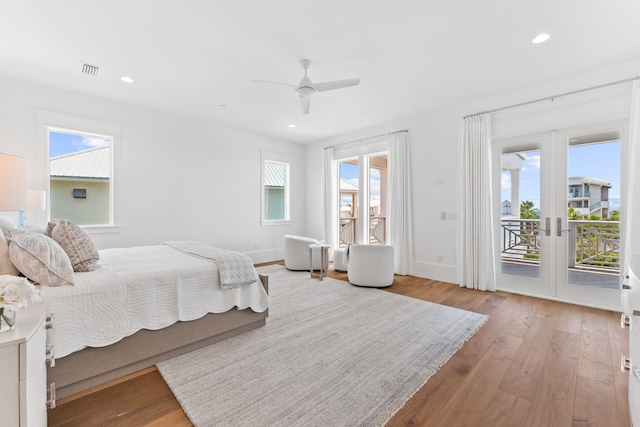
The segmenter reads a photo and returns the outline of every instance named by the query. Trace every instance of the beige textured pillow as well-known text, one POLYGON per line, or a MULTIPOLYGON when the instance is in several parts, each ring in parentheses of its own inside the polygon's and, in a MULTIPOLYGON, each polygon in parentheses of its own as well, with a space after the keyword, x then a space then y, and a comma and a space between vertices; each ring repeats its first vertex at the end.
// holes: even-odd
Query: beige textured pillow
POLYGON ((19 272, 12 262, 9 255, 9 249, 8 244, 3 231, 0 227, 0 275, 7 275, 18 276, 19 272))
POLYGON ((52 232, 55 227, 57 224, 57 222, 51 221, 49 221, 46 228, 45 229, 45 233, 48 237, 52 237, 52 232))
POLYGON ((77 225, 72 222, 62 218, 53 229, 51 234, 53 239, 62 247, 67 254, 75 272, 89 272, 94 270, 98 267, 99 253, 89 234, 77 225))
POLYGON ((74 275, 70 260, 61 246, 52 239, 42 234, 23 232, 13 232, 9 239, 9 253, 11 260, 17 269, 29 279, 36 283, 48 286, 74 285, 74 275))

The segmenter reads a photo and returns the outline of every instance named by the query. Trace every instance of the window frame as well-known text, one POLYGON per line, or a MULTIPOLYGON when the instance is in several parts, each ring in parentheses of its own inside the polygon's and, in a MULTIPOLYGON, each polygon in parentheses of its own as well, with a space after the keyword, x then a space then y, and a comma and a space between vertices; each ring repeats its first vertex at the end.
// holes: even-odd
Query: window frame
MULTIPOLYGON (((117 188, 116 186, 117 180, 114 166, 117 161, 117 154, 121 136, 121 126, 118 124, 87 118, 39 110, 37 110, 39 139, 45 153, 44 158, 46 162, 46 182, 47 198, 51 197, 49 161, 50 157, 49 135, 50 131, 92 136, 105 137, 111 140, 109 151, 110 155, 109 212, 109 223, 79 225, 86 231, 92 234, 112 233, 120 231, 119 221, 120 213, 116 199, 117 188)), ((47 208, 47 217, 51 219, 50 201, 48 199, 47 208)))
POLYGON ((261 150, 260 189, 260 222, 262 226, 267 226, 288 225, 293 223, 292 216, 291 196, 292 192, 292 180, 291 180, 293 165, 291 156, 287 154, 272 152, 261 150), (285 165, 284 188, 284 219, 270 219, 266 218, 266 207, 267 201, 265 195, 266 184, 265 179, 266 163, 273 163, 285 165))

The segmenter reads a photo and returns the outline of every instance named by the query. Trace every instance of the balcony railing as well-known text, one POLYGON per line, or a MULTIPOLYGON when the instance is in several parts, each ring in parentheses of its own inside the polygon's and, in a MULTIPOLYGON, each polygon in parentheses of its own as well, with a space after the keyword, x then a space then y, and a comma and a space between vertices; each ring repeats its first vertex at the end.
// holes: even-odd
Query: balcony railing
MULTIPOLYGON (((568 252, 574 256, 569 256, 568 267, 578 269, 594 269, 614 273, 620 272, 620 221, 568 221, 569 238, 568 252)), ((540 260, 540 221, 536 219, 503 219, 501 229, 501 256, 503 261, 507 261, 534 264, 539 264, 540 260)))
MULTIPOLYGON (((340 229, 339 234, 340 242, 340 246, 345 246, 350 243, 354 243, 358 241, 358 218, 355 217, 340 218, 340 229)), ((369 242, 372 243, 385 244, 386 226, 386 217, 369 217, 369 242)))

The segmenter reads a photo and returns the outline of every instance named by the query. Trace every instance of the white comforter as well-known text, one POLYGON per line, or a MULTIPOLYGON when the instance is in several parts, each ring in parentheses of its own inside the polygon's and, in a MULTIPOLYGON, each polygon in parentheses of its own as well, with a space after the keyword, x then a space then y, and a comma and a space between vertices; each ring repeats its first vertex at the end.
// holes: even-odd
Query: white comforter
POLYGON ((60 358, 86 347, 100 347, 110 345, 142 329, 158 330, 179 321, 195 320, 210 312, 221 313, 236 307, 240 309, 250 308, 256 312, 262 312, 268 308, 268 296, 260 281, 233 289, 222 289, 216 264, 178 251, 166 245, 100 250, 100 263, 102 267, 93 272, 75 274, 75 286, 48 287, 39 286, 48 314, 55 313, 55 329, 48 329, 48 345, 54 345, 56 357, 60 358))

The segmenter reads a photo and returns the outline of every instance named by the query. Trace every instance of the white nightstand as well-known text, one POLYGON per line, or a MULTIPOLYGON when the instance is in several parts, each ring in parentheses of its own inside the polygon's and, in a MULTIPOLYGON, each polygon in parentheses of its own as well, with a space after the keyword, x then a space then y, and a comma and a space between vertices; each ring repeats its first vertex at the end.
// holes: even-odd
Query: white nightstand
POLYGON ((46 359, 45 306, 43 302, 37 302, 23 309, 17 311, 15 329, 11 331, 0 333, 0 385, 2 389, 0 401, 0 426, 15 427, 46 427, 47 421, 46 359))

